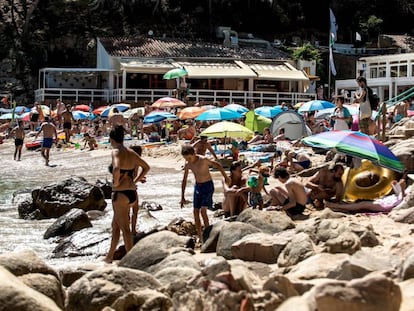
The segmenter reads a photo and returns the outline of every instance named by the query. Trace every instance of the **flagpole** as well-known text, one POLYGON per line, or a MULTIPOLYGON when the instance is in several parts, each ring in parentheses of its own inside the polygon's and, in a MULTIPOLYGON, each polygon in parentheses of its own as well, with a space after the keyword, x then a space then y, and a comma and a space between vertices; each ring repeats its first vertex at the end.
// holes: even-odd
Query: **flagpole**
POLYGON ((331 81, 331 30, 329 30, 328 47, 328 54, 329 52, 328 61, 328 94, 327 99, 330 99, 330 95, 331 81))

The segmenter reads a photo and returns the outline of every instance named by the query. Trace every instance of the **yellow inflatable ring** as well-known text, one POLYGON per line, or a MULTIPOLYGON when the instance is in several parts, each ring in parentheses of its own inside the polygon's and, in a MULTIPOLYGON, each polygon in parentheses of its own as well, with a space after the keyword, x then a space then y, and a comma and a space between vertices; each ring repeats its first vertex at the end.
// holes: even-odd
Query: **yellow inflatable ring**
POLYGON ((373 163, 367 160, 362 160, 361 166, 357 168, 349 169, 347 171, 343 176, 343 180, 345 188, 344 200, 352 202, 358 200, 373 200, 384 196, 390 193, 392 189, 391 181, 397 178, 396 173, 392 170, 374 165, 373 163))

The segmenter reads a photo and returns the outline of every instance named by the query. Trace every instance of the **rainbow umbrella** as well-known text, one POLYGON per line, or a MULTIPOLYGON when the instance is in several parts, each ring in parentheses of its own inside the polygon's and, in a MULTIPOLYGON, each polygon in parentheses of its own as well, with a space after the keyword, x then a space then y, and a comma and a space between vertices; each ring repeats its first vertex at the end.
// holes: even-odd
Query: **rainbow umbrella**
POLYGON ((367 135, 360 132, 350 131, 329 131, 306 137, 302 139, 302 142, 307 145, 312 147, 326 149, 333 149, 339 152, 362 159, 366 159, 380 166, 399 172, 403 172, 404 166, 388 147, 381 142, 367 135))

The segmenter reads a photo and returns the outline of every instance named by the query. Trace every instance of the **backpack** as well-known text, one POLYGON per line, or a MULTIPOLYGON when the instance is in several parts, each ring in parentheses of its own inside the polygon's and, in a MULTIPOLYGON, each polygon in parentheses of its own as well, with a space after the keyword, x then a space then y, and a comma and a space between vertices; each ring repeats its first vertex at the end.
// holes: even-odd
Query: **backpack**
POLYGON ((379 99, 378 95, 374 93, 373 92, 371 88, 367 86, 366 88, 367 90, 368 98, 371 108, 371 110, 376 111, 378 109, 379 99))

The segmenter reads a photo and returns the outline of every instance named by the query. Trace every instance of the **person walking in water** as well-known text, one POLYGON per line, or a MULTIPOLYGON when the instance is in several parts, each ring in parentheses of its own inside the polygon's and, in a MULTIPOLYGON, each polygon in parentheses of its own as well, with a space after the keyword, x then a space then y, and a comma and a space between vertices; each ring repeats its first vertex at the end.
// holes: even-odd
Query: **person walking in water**
POLYGON ((209 169, 213 167, 219 170, 223 176, 225 183, 230 184, 230 181, 221 164, 206 157, 196 154, 193 146, 188 144, 182 147, 181 153, 186 161, 184 168, 184 173, 182 181, 181 204, 181 209, 187 203, 185 196, 185 192, 189 170, 193 172, 195 179, 195 183, 193 199, 193 205, 194 209, 193 212, 196 229, 201 242, 202 240, 202 230, 200 216, 201 215, 205 229, 209 225, 209 221, 207 213, 207 208, 212 208, 213 202, 214 184, 209 169))
POLYGON ((42 156, 45 160, 45 165, 47 166, 49 165, 50 149, 53 145, 54 139, 57 139, 57 134, 56 127, 52 124, 49 116, 45 116, 45 122, 42 123, 40 128, 38 132, 36 134, 34 139, 35 141, 42 131, 43 133, 43 139, 41 149, 41 154, 42 156))
POLYGON ((112 225, 112 234, 110 248, 105 260, 106 263, 111 263, 122 232, 125 248, 127 252, 131 250, 133 246, 133 239, 131 231, 130 218, 130 209, 137 200, 136 183, 145 180, 145 176, 151 167, 134 151, 124 145, 124 128, 119 125, 112 129, 109 136, 112 149, 112 164, 110 167, 113 176, 112 197, 113 214, 112 225), (139 174, 137 173, 140 168, 139 174))
POLYGON ((18 126, 14 127, 10 133, 11 138, 13 135, 15 139, 15 145, 14 160, 20 161, 21 159, 22 148, 25 136, 23 121, 24 120, 19 120, 18 122, 18 126))

